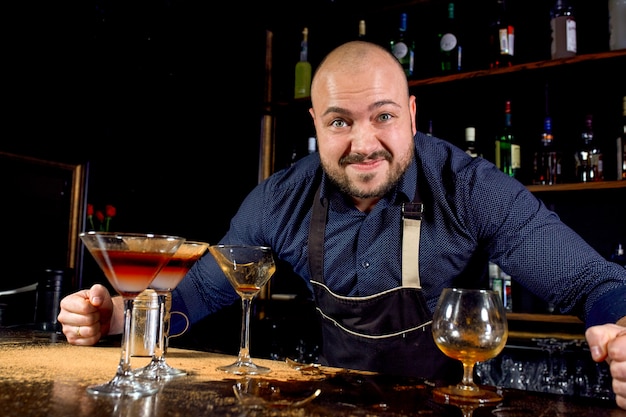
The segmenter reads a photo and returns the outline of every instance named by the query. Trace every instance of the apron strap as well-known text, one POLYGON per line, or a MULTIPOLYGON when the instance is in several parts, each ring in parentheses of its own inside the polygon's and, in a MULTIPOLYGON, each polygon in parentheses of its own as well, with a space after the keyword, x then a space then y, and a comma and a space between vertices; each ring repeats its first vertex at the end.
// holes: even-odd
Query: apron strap
POLYGON ((310 275, 312 279, 320 282, 324 282, 324 267, 323 263, 324 255, 324 245, 325 229, 327 221, 327 215, 328 203, 326 199, 322 202, 320 200, 320 188, 319 186, 314 197, 308 240, 308 251, 310 275))
POLYGON ((421 288, 419 272, 419 244, 420 238, 421 222, 423 211, 423 205, 420 203, 411 202, 402 204, 402 220, 403 224, 402 241, 402 286, 406 287, 421 288))

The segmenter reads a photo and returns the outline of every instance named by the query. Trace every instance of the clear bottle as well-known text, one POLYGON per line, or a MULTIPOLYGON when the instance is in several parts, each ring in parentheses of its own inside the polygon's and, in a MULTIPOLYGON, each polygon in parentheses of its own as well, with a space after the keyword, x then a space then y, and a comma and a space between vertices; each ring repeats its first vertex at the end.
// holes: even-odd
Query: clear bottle
POLYGON ((405 71, 407 78, 413 77, 414 71, 414 61, 415 45, 413 41, 409 40, 407 20, 408 16, 407 13, 401 13, 400 18, 400 23, 396 35, 390 42, 390 49, 394 56, 398 59, 405 71))
POLYGON ((507 12, 505 0, 496 0, 496 4, 495 15, 490 26, 489 42, 490 48, 490 68, 498 68, 509 67, 513 65, 514 57, 515 32, 513 23, 507 12))
POLYGON ((512 126, 511 100, 505 101, 504 124, 501 133, 496 140, 496 164, 503 172, 512 177, 518 177, 521 166, 521 148, 515 137, 512 126))
POLYGON ((588 182, 601 181, 604 179, 603 172, 603 156, 602 152, 595 142, 593 124, 593 116, 589 114, 585 116, 584 127, 581 136, 581 143, 578 150, 575 153, 575 159, 576 177, 578 182, 588 182))
POLYGON ((479 155, 476 149, 475 136, 475 127, 467 127, 465 130, 465 152, 472 157, 478 157, 479 155))
POLYGON ((314 136, 310 136, 308 139, 307 150, 308 154, 311 154, 316 152, 317 150, 317 146, 316 137, 314 136))
POLYGON ((311 78, 312 70, 310 62, 308 60, 308 28, 306 27, 302 31, 303 38, 301 45, 300 58, 295 67, 295 75, 294 98, 306 98, 310 97, 311 78))
POLYGON ((562 155, 560 151, 556 149, 554 142, 554 137, 552 131, 552 119, 549 115, 544 118, 544 124, 539 149, 534 153, 533 174, 533 184, 542 185, 552 185, 562 182, 561 161, 562 155))
POLYGON ((443 29, 438 35, 439 43, 440 69, 442 73, 449 73, 460 72, 462 69, 462 47, 460 41, 460 32, 459 27, 455 18, 455 6, 454 2, 449 2, 447 8, 447 18, 444 24, 443 29))
POLYGON ((550 11, 551 43, 551 59, 557 59, 575 56, 577 52, 577 40, 576 21, 572 7, 567 0, 557 0, 550 11))

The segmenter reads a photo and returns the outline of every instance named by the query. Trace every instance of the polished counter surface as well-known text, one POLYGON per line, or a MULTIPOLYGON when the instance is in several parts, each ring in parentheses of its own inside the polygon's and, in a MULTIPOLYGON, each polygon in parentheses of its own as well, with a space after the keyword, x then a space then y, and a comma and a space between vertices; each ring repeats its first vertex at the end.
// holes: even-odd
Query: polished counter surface
MULTIPOLYGON (((298 399, 320 389, 322 394, 305 405, 297 407, 287 407, 281 404, 249 406, 241 404, 234 393, 233 386, 247 380, 216 370, 217 366, 229 364, 234 361, 235 357, 216 353, 170 348, 166 359, 171 366, 187 370, 189 375, 163 383, 158 394, 138 399, 97 397, 85 392, 88 385, 106 382, 114 376, 120 357, 120 347, 114 343, 85 347, 69 345, 62 335, 38 331, 17 331, 0 328, 0 416, 91 416, 149 417, 158 416, 299 416, 388 416, 472 416, 471 410, 465 414, 455 406, 436 403, 431 396, 432 384, 419 380, 332 368, 318 367, 301 370, 295 369, 284 362, 256 359, 257 363, 271 367, 272 373, 246 381, 280 390, 281 399, 298 399)), ((503 393, 504 401, 496 406, 476 408, 472 417, 495 416, 509 416, 626 417, 626 410, 621 410, 611 401, 601 401, 506 389, 503 393)), ((132 358, 133 367, 141 366, 148 358, 132 358)))

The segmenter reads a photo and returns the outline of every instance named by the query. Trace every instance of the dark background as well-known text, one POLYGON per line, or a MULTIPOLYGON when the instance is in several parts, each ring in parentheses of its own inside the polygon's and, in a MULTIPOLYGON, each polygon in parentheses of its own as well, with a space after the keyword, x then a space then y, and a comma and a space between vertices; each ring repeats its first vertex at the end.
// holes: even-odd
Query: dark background
MULTIPOLYGON (((126 1, 100 0, 77 7, 39 2, 13 3, 5 10, 15 29, 7 32, 4 61, 4 133, 0 142, 0 150, 65 162, 89 164, 88 201, 100 207, 111 203, 118 208, 114 226, 119 229, 177 234, 213 242, 223 234, 240 201, 258 181, 259 136, 264 106, 264 70, 266 30, 274 34, 272 101, 284 105, 271 108, 278 116, 292 103, 293 68, 298 58, 302 27, 309 26, 309 55, 313 68, 332 47, 356 37, 359 19, 366 19, 369 39, 385 45, 395 32, 400 11, 409 12, 409 33, 417 40, 416 77, 437 76, 436 35, 446 12, 446 1, 393 1, 353 0, 261 1, 250 7, 238 2, 211 3, 194 0, 126 1)), ((522 63, 549 58, 549 1, 510 1, 510 9, 516 20, 516 59, 522 63)), ((456 8, 465 42, 465 69, 486 69, 485 39, 493 2, 458 0, 456 8)), ((308 136, 314 135, 305 102, 288 109, 288 117, 276 121, 277 142, 275 170, 285 166, 293 148, 305 149, 308 136)), ((580 54, 607 50, 606 8, 573 0, 577 12, 580 54)), ((435 134, 462 145, 461 127, 436 119, 435 134)), ((455 85, 449 95, 441 99, 450 107, 450 117, 464 120, 464 111, 454 107, 455 85)), ((430 108, 418 109, 418 129, 425 130, 430 108)), ((501 123, 500 102, 485 109, 494 113, 493 124, 501 123)), ((485 129, 477 131, 478 147, 490 148, 490 137, 481 137, 485 129)), ((599 133, 612 139, 612 130, 598 123, 599 133)), ((522 124, 524 115, 514 112, 514 123, 522 124)), ((544 87, 534 88, 533 95, 542 95, 544 87)))

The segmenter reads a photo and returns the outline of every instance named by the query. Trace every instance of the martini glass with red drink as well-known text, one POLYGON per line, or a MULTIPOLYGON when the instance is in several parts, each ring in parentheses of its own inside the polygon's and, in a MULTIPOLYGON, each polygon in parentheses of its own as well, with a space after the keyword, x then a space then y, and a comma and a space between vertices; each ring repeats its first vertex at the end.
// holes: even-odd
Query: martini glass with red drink
POLYGON ((96 261, 111 285, 122 297, 124 301, 124 324, 121 347, 121 355, 116 374, 112 380, 104 384, 87 386, 87 391, 91 394, 98 395, 140 397, 153 394, 158 391, 158 385, 135 377, 131 369, 130 330, 132 319, 134 299, 148 287, 157 274, 173 255, 185 239, 181 237, 163 235, 130 233, 96 232, 83 232, 78 236, 96 261))
POLYGON ((172 290, 179 284, 196 261, 200 259, 208 250, 209 244, 205 242, 187 240, 183 243, 160 271, 151 283, 149 287, 156 291, 159 301, 159 315, 157 337, 155 352, 151 360, 146 366, 135 371, 136 376, 153 380, 167 379, 187 375, 186 371, 172 367, 166 363, 165 357, 169 341, 171 298, 172 290))

